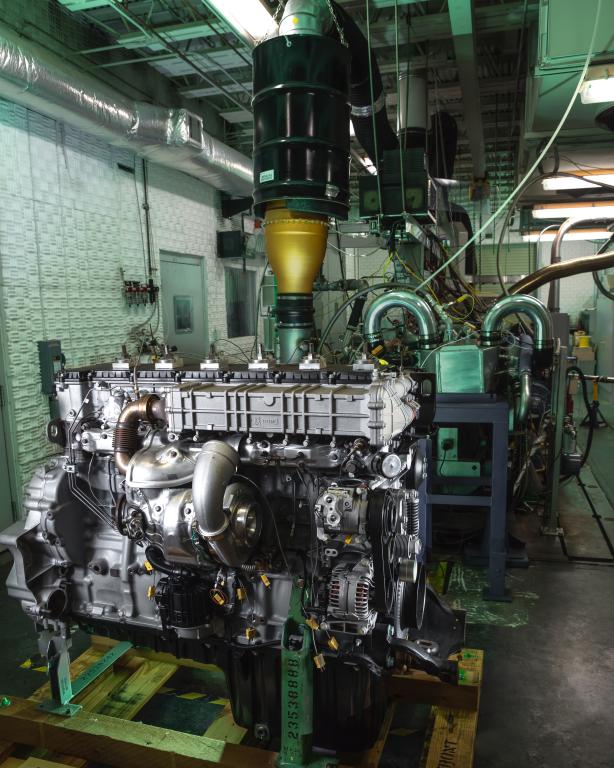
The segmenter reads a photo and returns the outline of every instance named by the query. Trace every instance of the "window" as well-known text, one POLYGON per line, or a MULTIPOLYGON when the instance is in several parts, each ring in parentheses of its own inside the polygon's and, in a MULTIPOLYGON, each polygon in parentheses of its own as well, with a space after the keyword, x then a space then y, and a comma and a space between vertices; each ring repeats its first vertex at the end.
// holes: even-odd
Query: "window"
POLYGON ((173 298, 175 326, 175 333, 191 333, 193 330, 193 304, 192 297, 176 295, 173 298))
POLYGON ((247 269, 227 267, 225 271, 225 290, 227 310, 227 317, 228 337, 232 338, 255 335, 256 311, 256 271, 247 269))

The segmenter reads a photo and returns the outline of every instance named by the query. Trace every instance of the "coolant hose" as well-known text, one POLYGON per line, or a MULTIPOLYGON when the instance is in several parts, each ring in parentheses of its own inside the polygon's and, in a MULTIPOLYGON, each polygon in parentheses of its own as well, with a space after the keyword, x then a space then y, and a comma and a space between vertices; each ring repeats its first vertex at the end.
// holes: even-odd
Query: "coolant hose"
POLYGON ((184 567, 172 565, 165 559, 163 554, 159 547, 151 545, 146 548, 145 553, 146 559, 154 570, 167 576, 173 579, 193 578, 196 575, 192 571, 184 567))

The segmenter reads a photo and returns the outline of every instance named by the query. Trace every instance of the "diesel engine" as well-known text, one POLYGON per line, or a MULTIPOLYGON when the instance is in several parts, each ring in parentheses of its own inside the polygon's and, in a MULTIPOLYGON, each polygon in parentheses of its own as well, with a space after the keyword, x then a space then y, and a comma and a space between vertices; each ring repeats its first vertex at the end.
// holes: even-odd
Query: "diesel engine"
POLYGON ((219 665, 225 671, 235 720, 266 741, 280 730, 280 656, 291 593, 296 589, 310 638, 314 666, 315 738, 320 747, 357 748, 375 740, 385 710, 387 675, 393 667, 407 662, 452 680, 456 671, 447 656, 463 642, 463 622, 427 587, 424 563, 429 547, 426 499, 430 428, 435 402, 433 375, 410 370, 382 375, 367 364, 315 370, 313 364, 282 366, 256 365, 163 371, 146 365, 137 375, 110 367, 62 372, 56 383, 60 417, 49 424, 49 437, 61 451, 36 471, 25 493, 27 516, 0 537, 15 559, 7 587, 40 630, 66 636, 72 626, 219 665))

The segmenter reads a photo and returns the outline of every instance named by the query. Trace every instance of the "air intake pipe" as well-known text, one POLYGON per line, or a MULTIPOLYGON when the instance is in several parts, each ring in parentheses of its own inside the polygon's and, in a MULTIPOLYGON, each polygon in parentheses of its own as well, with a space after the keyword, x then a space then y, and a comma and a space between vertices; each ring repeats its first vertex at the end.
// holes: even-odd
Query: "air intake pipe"
POLYGON ((253 185, 252 163, 250 159, 204 131, 200 118, 184 109, 173 109, 132 100, 33 42, 19 35, 6 26, 0 25, 0 97, 11 101, 84 131, 118 147, 130 150, 154 162, 192 175, 227 193, 243 196, 251 196, 253 185))
POLYGON ((440 341, 440 336, 436 319, 428 302, 415 293, 407 291, 393 291, 380 296, 372 302, 367 311, 364 326, 366 339, 372 346, 381 343, 381 323, 387 312, 394 308, 400 308, 411 314, 416 320, 418 327, 418 345, 420 349, 427 349, 434 348, 440 341))
POLYGON ((534 347, 537 352, 551 353, 554 345, 552 316, 544 304, 534 296, 508 296, 499 300, 486 314, 482 323, 481 336, 481 344, 488 347, 498 345, 501 339, 501 327, 503 320, 511 314, 522 313, 528 316, 533 323, 534 335, 534 347))
POLYGON ((256 215, 263 218, 267 256, 278 281, 276 313, 279 341, 279 360, 283 363, 299 363, 313 336, 313 282, 325 257, 329 217, 347 219, 349 209, 350 111, 350 52, 334 35, 334 22, 327 0, 292 0, 285 9, 279 36, 266 39, 253 50, 254 167, 255 179, 253 195, 256 215))
POLYGON ((204 445, 196 460, 192 486, 193 505, 197 531, 200 537, 205 540, 214 557, 220 562, 230 567, 238 567, 246 562, 260 534, 261 522, 258 510, 240 483, 231 483, 239 468, 240 456, 236 449, 227 443, 217 440, 211 440, 204 445))

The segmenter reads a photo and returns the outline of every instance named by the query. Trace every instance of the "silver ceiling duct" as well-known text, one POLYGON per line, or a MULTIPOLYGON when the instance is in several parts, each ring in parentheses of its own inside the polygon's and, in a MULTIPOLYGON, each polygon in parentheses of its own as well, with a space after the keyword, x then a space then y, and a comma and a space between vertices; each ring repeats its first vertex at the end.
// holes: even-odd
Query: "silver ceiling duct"
POLYGON ((130 149, 156 163, 185 172, 201 179, 218 189, 239 196, 251 196, 253 188, 252 160, 204 131, 201 118, 183 109, 172 109, 131 100, 31 41, 0 24, 0 96, 101 138, 113 145, 130 149))

